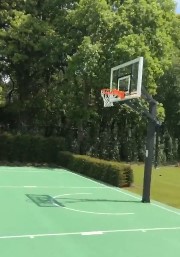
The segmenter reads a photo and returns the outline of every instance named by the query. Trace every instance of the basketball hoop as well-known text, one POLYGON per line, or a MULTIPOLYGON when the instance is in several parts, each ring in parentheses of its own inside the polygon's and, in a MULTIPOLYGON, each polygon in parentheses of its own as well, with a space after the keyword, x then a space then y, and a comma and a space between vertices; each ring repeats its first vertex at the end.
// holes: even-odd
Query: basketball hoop
POLYGON ((109 89, 102 89, 101 91, 101 95, 103 99, 104 103, 104 107, 109 107, 113 106, 113 102, 117 101, 118 99, 120 100, 125 98, 125 93, 124 91, 120 91, 116 89, 111 90, 109 89))

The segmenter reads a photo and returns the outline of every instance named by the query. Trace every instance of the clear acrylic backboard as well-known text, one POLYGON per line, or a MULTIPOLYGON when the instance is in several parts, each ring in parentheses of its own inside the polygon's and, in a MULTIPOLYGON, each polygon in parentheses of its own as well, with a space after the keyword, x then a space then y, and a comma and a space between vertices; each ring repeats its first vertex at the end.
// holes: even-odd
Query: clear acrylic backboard
POLYGON ((111 68, 110 83, 110 91, 116 89, 120 91, 124 91, 125 93, 125 97, 123 98, 112 98, 111 100, 112 102, 123 101, 130 99, 137 98, 139 98, 141 95, 142 78, 143 72, 143 57, 138 57, 138 58, 111 68))

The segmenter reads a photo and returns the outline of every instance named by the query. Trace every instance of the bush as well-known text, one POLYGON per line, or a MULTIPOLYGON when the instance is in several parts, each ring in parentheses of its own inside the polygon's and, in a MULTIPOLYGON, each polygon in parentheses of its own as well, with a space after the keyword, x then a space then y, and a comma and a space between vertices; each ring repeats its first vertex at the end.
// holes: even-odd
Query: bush
POLYGON ((49 163, 57 163, 58 159, 58 152, 64 150, 66 150, 66 144, 64 138, 55 137, 51 137, 47 138, 41 136, 21 135, 13 135, 9 134, 5 133, 7 134, 0 135, 0 160, 2 161, 6 161, 15 162, 13 161, 22 162, 33 162, 40 163, 44 162, 49 163))
POLYGON ((21 135, 12 135, 7 133, 0 136, 0 161, 16 162, 27 163, 27 162, 34 163, 40 163, 57 164, 76 172, 87 176, 97 180, 119 187, 130 186, 133 181, 133 174, 132 170, 130 166, 125 164, 121 164, 117 162, 111 162, 94 158, 88 156, 80 155, 75 155, 69 152, 64 152, 67 148, 64 138, 54 137, 46 138, 41 136, 21 135))
POLYGON ((87 176, 100 181, 119 187, 123 187, 132 185, 133 180, 133 172, 130 166, 131 165, 121 164, 117 162, 111 162, 94 158, 88 156, 80 155, 75 155, 68 152, 60 152, 59 155, 59 159, 58 163, 62 166, 76 172, 87 176))

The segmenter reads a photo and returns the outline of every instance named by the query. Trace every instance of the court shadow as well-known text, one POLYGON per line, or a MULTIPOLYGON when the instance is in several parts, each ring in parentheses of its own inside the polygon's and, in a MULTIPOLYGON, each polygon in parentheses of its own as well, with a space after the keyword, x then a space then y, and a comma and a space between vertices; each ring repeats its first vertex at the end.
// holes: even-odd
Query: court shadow
POLYGON ((52 196, 46 195, 30 194, 26 194, 26 197, 29 199, 39 207, 63 207, 65 206, 51 197, 52 196))
POLYGON ((113 200, 109 199, 89 199, 85 198, 87 199, 75 198, 66 198, 60 197, 62 198, 56 198, 56 201, 59 202, 58 200, 60 199, 64 201, 62 202, 69 203, 88 202, 100 202, 115 203, 136 203, 134 204, 143 203, 139 200, 115 200, 111 199, 113 200))

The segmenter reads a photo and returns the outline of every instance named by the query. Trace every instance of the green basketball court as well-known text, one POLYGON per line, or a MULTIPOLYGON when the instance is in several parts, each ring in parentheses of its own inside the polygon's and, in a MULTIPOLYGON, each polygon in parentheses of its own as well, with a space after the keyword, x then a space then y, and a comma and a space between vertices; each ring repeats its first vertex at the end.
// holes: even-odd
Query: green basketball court
POLYGON ((180 247, 180 211, 153 201, 150 205, 141 203, 141 198, 124 190, 105 185, 62 169, 52 169, 25 167, 0 167, 0 201, 1 205, 0 220, 0 248, 2 257, 57 257, 61 256, 66 257, 107 257, 114 256, 139 257, 143 256, 150 257, 168 256, 179 257, 180 247))

